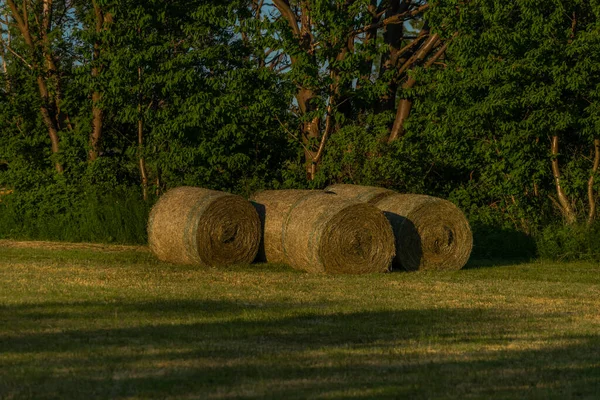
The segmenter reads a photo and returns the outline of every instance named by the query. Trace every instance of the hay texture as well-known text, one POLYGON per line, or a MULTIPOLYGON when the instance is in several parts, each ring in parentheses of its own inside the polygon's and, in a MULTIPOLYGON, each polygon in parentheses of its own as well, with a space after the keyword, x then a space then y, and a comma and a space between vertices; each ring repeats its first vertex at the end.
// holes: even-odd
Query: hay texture
POLYGON ((263 229, 262 238, 257 257, 257 261, 276 263, 287 263, 283 248, 282 237, 282 230, 286 218, 296 202, 305 196, 316 193, 315 191, 309 190, 278 190, 276 191, 266 191, 260 192, 254 195, 251 200, 259 215, 263 229))
POLYGON ((256 256, 260 242, 261 227, 259 218, 251 203, 239 196, 217 191, 191 187, 180 187, 169 191, 162 196, 151 211, 148 224, 149 249, 161 260, 174 263, 207 266, 221 266, 234 264, 251 263, 256 256))
POLYGON ((408 270, 459 270, 468 262, 473 246, 473 239, 470 226, 462 211, 450 202, 439 198, 424 195, 400 194, 390 190, 373 187, 350 185, 332 185, 324 190, 346 198, 364 201, 374 205, 383 211, 393 227, 396 240, 396 256, 394 260, 394 268, 402 268, 408 270))
POLYGON ((395 253, 393 232, 389 223, 381 212, 375 207, 368 204, 344 199, 339 196, 319 191, 264 191, 252 197, 259 214, 264 221, 264 251, 265 259, 270 262, 284 262, 297 269, 315 273, 356 274, 388 271, 395 253))

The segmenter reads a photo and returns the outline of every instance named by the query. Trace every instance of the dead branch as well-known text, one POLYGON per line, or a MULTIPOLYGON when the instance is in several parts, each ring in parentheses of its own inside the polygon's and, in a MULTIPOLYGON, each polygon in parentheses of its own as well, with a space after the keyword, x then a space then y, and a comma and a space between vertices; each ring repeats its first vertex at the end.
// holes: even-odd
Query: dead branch
POLYGON ((364 27, 352 32, 355 34, 363 33, 372 29, 378 29, 385 26, 392 24, 399 24, 403 23, 407 20, 411 19, 427 10, 430 6, 428 3, 413 10, 398 14, 394 15, 374 24, 364 27))

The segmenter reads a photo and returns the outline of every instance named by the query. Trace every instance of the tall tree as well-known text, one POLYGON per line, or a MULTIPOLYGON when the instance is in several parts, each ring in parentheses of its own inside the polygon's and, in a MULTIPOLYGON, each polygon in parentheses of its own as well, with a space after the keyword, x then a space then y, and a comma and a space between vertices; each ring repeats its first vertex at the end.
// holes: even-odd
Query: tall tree
MULTIPOLYGON (((61 103, 63 94, 62 87, 60 65, 56 51, 56 41, 62 38, 63 25, 68 18, 69 6, 65 1, 41 0, 25 1, 19 5, 13 0, 5 0, 2 10, 9 15, 16 25, 19 38, 24 45, 25 54, 20 54, 16 51, 11 52, 19 59, 32 71, 37 83, 40 100, 40 113, 48 132, 51 144, 52 153, 57 154, 60 149, 60 141, 59 132, 64 121, 64 116, 61 111, 61 103)), ((64 168, 60 160, 55 158, 54 164, 57 172, 62 173, 64 168)))
MULTIPOLYGON (((93 55, 91 74, 95 84, 98 85, 99 77, 106 67, 103 61, 103 52, 107 51, 106 47, 111 45, 107 42, 106 33, 110 28, 113 16, 110 7, 101 4, 100 0, 92 0, 93 10, 93 30, 94 34, 93 55)), ((105 117, 103 108, 101 104, 103 93, 98 87, 95 87, 92 94, 92 132, 90 136, 90 148, 89 157, 91 161, 96 160, 100 152, 105 117)))
POLYGON ((523 205, 549 201, 569 225, 584 217, 590 223, 596 218, 598 155, 599 100, 597 86, 600 81, 600 41, 600 3, 580 0, 531 2, 526 0, 507 2, 491 0, 478 0, 469 2, 451 1, 435 9, 429 16, 429 21, 447 34, 460 32, 448 51, 447 69, 439 70, 430 76, 434 97, 419 106, 424 119, 438 122, 426 124, 428 134, 444 136, 445 156, 460 143, 464 152, 453 156, 456 160, 476 162, 468 166, 477 178, 492 205, 502 204, 504 208, 520 208, 522 219, 539 219, 534 208, 529 210, 523 205))
POLYGON ((348 121, 356 120, 359 107, 352 104, 357 99, 371 98, 371 104, 361 109, 367 112, 377 111, 389 113, 391 118, 387 140, 391 142, 401 136, 402 129, 410 108, 407 102, 402 102, 397 106, 397 98, 404 82, 408 81, 410 71, 433 57, 440 57, 443 52, 435 52, 444 45, 442 39, 422 24, 423 15, 430 7, 429 3, 404 0, 381 1, 365 0, 350 1, 334 0, 273 0, 274 12, 270 13, 272 39, 268 51, 276 54, 269 59, 273 68, 281 72, 298 87, 294 99, 300 124, 300 135, 304 153, 308 179, 314 179, 317 166, 322 159, 328 139, 348 121))
POLYGON ((211 1, 202 0, 165 2, 157 1, 125 0, 114 9, 110 33, 114 41, 103 56, 108 66, 102 74, 103 86, 107 88, 101 102, 111 116, 111 125, 119 125, 134 146, 143 194, 148 192, 151 183, 169 184, 184 183, 222 188, 234 183, 232 176, 246 175, 243 179, 251 180, 248 175, 256 168, 264 168, 273 161, 273 155, 279 152, 278 158, 287 154, 275 116, 283 114, 284 103, 272 71, 266 68, 258 68, 251 58, 251 51, 239 33, 241 23, 252 16, 247 12, 245 0, 216 5, 211 1))

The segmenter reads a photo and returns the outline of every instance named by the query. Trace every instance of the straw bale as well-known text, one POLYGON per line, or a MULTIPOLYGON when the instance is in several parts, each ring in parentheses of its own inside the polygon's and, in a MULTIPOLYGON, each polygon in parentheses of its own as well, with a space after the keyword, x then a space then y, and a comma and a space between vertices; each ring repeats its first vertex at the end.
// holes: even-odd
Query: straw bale
POLYGON ((337 273, 356 274, 388 271, 395 253, 393 231, 388 221, 377 208, 368 204, 347 200, 334 194, 317 191, 264 191, 253 199, 260 205, 264 206, 265 224, 265 252, 269 261, 269 255, 274 253, 294 268, 315 273, 337 273), (281 197, 281 204, 276 209, 274 204, 279 202, 281 197), (277 243, 271 246, 270 241, 277 243))
POLYGON ((285 219, 296 202, 306 195, 315 193, 315 191, 309 190, 273 190, 259 192, 252 196, 251 200, 261 220, 262 232, 262 237, 256 261, 275 263, 286 263, 287 261, 283 252, 282 235, 282 230, 285 219))
MULTIPOLYGON (((394 268, 402 268, 408 270, 459 270, 468 262, 473 246, 473 239, 470 226, 462 211, 449 201, 430 196, 409 194, 399 194, 389 190, 387 195, 371 203, 383 211, 393 227, 396 240, 396 256, 394 260, 394 268)), ((338 185, 331 185, 327 190, 349 198, 359 198, 368 199, 370 194, 381 193, 381 188, 344 185, 338 191, 338 185), (353 196, 352 187, 357 188, 353 196)))
POLYGON ((190 187, 179 187, 169 191, 162 196, 151 211, 148 226, 149 245, 152 252, 161 260, 174 263, 207 266, 219 266, 252 262, 256 256, 260 241, 260 220, 251 203, 239 196, 212 190, 190 187))

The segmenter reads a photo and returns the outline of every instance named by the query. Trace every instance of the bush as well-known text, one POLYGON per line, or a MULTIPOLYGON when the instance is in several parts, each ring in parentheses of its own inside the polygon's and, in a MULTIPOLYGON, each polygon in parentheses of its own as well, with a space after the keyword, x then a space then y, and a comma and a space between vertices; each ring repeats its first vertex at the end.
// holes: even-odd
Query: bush
POLYGON ((146 229, 147 218, 151 204, 143 201, 138 188, 119 187, 107 193, 94 188, 83 190, 78 187, 58 184, 33 191, 17 192, 3 197, 0 203, 0 238, 6 238, 26 240, 40 240, 134 244, 142 244, 147 242, 146 229))
POLYGON ((545 259, 561 261, 588 260, 586 261, 600 261, 600 222, 590 226, 580 224, 568 226, 555 224, 545 227, 537 238, 537 244, 539 256, 545 259))

